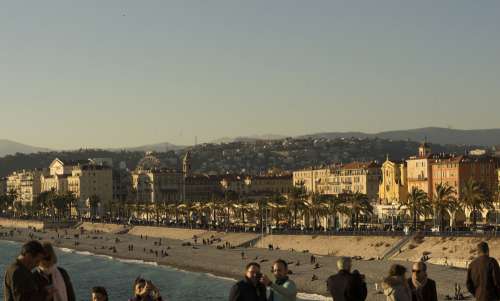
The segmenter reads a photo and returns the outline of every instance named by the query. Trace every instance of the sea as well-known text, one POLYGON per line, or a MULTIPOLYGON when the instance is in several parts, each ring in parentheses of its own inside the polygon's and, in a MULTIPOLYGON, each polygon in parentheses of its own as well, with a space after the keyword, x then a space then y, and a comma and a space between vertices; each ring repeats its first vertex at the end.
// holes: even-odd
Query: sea
MULTIPOLYGON (((227 300, 231 286, 236 282, 232 279, 220 277, 205 273, 190 272, 164 266, 159 266, 155 263, 135 260, 128 260, 116 259, 112 257, 77 251, 69 249, 57 249, 58 265, 67 270, 71 278, 77 296, 77 300, 86 301, 90 300, 90 291, 93 286, 102 286, 107 289, 110 301, 118 300, 127 301, 132 295, 132 284, 138 276, 152 281, 159 289, 162 295, 169 301, 223 300, 227 300)), ((19 252, 21 244, 8 241, 0 241, 0 275, 4 275, 6 267, 12 263, 19 252)), ((329 300, 321 296, 305 294, 300 294, 300 300, 329 300)), ((3 284, 0 291, 3 297, 3 284)))

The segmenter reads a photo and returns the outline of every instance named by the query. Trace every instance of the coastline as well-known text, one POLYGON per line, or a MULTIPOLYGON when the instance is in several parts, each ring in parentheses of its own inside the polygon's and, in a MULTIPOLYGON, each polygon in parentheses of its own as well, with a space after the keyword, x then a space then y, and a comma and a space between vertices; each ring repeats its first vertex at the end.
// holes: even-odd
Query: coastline
MULTIPOLYGON (((166 263, 159 261, 150 261, 144 260, 135 256, 128 256, 118 253, 111 255, 107 252, 100 252, 100 249, 94 250, 87 248, 74 248, 56 243, 51 241, 57 249, 58 249, 62 252, 73 253, 83 256, 91 256, 100 257, 109 260, 115 260, 131 264, 149 265, 159 267, 164 267, 185 273, 203 274, 207 276, 227 281, 237 282, 242 276, 242 274, 230 273, 226 273, 220 270, 216 271, 202 267, 194 267, 191 265, 182 264, 182 261, 178 263, 166 263)), ((316 300, 314 301, 332 300, 332 298, 313 291, 310 292, 302 291, 298 293, 298 298, 306 300, 316 300)), ((29 237, 16 235, 16 236, 8 238, 1 236, 0 240, 13 243, 21 243, 26 242, 29 237)), ((1 228, 3 229, 18 231, 20 229, 8 228, 1 228)), ((35 240, 38 237, 34 237, 35 240)))
MULTIPOLYGON (((315 255, 321 267, 317 270, 309 261, 311 254, 303 252, 279 250, 270 250, 258 248, 217 249, 215 245, 196 244, 191 239, 191 245, 185 246, 186 240, 180 240, 165 238, 161 238, 161 246, 156 245, 160 239, 151 237, 142 239, 138 236, 127 234, 119 234, 90 231, 86 231, 82 236, 79 230, 74 229, 60 230, 48 230, 33 232, 26 229, 17 229, 13 237, 0 237, 0 239, 18 242, 23 242, 30 239, 29 233, 33 233, 34 239, 50 241, 58 248, 87 255, 101 256, 113 260, 123 260, 132 263, 163 266, 185 272, 200 273, 213 277, 234 281, 241 278, 243 274, 244 266, 251 261, 256 261, 261 264, 263 273, 267 273, 270 269, 271 262, 279 258, 285 258, 290 264, 290 268, 293 272, 292 278, 297 284, 302 296, 310 300, 331 300, 326 297, 326 279, 337 272, 336 261, 338 257, 315 255), (152 251, 167 250, 169 257, 157 257, 152 251), (128 252, 126 247, 130 244, 134 244, 134 252, 128 252), (317 276, 318 280, 312 282, 311 275, 317 276), (116 254, 112 251, 111 247, 116 247, 116 254), (245 253, 245 258, 241 259, 241 252, 245 253), (80 236, 75 239, 75 233, 80 236)), ((369 291, 368 301, 374 301, 385 300, 384 296, 375 292, 375 283, 379 284, 392 263, 401 263, 409 268, 412 262, 401 260, 353 260, 353 269, 358 269, 365 275, 369 291)), ((455 282, 465 287, 465 270, 429 264, 429 271, 432 279, 437 280, 440 299, 453 292, 455 282)), ((9 228, 0 228, 0 232, 5 232, 9 228)), ((331 238, 334 245, 337 238, 331 238)), ((337 240, 340 245, 345 240, 337 240)))

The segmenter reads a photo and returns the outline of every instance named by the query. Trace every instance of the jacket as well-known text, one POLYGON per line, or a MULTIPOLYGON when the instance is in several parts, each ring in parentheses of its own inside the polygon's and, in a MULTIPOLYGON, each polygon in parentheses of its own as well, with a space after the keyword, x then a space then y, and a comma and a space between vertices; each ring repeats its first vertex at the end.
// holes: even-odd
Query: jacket
POLYGON ((16 260, 16 262, 10 265, 6 270, 4 280, 4 301, 45 301, 46 293, 37 283, 32 273, 20 262, 16 260))
POLYGON ((270 286, 271 291, 272 289, 273 295, 273 299, 269 301, 296 301, 297 292, 297 288, 295 283, 292 280, 288 279, 283 285, 279 285, 273 282, 270 286))
MULTIPOLYGON (((66 288, 68 301, 76 301, 75 293, 69 275, 66 270, 60 267, 57 267, 62 276, 63 277, 66 288)), ((37 268, 33 273, 35 279, 38 285, 43 288, 44 287, 48 286, 50 283, 49 279, 40 271, 37 268)))
MULTIPOLYGON (((435 281, 431 280, 432 279, 427 279, 427 283, 423 286, 422 290, 423 300, 428 301, 438 301, 437 296, 437 292, 436 285, 435 281)), ((418 301, 416 293, 416 289, 413 283, 412 279, 407 279, 408 285, 412 292, 412 300, 414 301, 418 301)))
POLYGON ((500 299, 500 270, 498 262, 493 258, 486 255, 483 255, 472 261, 468 268, 466 285, 469 291, 478 301, 495 301, 500 299))
POLYGON ((353 279, 352 274, 349 272, 344 270, 340 270, 337 274, 330 276, 327 281, 327 290, 331 295, 334 301, 348 301, 346 298, 346 293, 348 285, 353 279))
POLYGON ((388 277, 383 281, 382 286, 384 290, 384 293, 387 297, 387 301, 412 301, 412 293, 410 289, 407 284, 400 277, 396 277, 392 276, 393 277, 388 277))
POLYGON ((249 279, 246 278, 234 284, 230 292, 229 301, 266 301, 266 288, 262 285, 258 283, 256 287, 249 279))

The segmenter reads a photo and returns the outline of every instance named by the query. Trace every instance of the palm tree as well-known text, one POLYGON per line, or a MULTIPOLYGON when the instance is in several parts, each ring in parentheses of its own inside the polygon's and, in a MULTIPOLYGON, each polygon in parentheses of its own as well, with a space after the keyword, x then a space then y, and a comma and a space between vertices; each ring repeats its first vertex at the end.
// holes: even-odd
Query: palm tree
POLYGON ((347 197, 349 206, 351 213, 354 217, 354 225, 356 229, 359 228, 359 218, 360 214, 369 215, 373 213, 373 207, 370 202, 366 194, 358 193, 348 194, 347 197))
POLYGON ((439 224, 441 230, 445 228, 444 221, 444 215, 447 210, 453 209, 456 205, 457 201, 456 196, 456 191, 453 187, 446 184, 441 183, 436 185, 434 199, 433 197, 432 203, 435 210, 435 214, 437 213, 440 220, 439 224))
POLYGON ((422 190, 417 187, 413 187, 410 193, 406 199, 401 199, 398 209, 399 210, 404 206, 406 211, 409 211, 412 216, 413 226, 413 231, 416 231, 417 227, 417 221, 419 216, 426 215, 432 211, 432 205, 428 198, 428 196, 426 192, 422 190))
POLYGON ((332 225, 334 229, 336 229, 337 223, 337 215, 340 213, 347 213, 348 209, 345 205, 347 201, 346 198, 341 195, 335 196, 337 195, 326 195, 325 194, 324 199, 327 205, 328 211, 328 212, 332 217, 332 225))
POLYGON ((282 215, 286 208, 286 199, 283 195, 279 194, 272 195, 269 201, 267 206, 271 208, 271 217, 276 219, 275 220, 275 224, 277 228, 278 227, 281 220, 280 219, 280 215, 282 215))
POLYGON ((294 186, 289 194, 288 193, 287 200, 287 204, 289 212, 293 213, 293 226, 296 227, 297 225, 297 219, 298 211, 301 210, 305 209, 305 205, 304 205, 307 194, 305 188, 302 183, 302 185, 298 186, 294 186))
POLYGON ((493 203, 493 199, 489 197, 484 188, 482 184, 475 181, 474 179, 470 178, 465 184, 462 190, 460 201, 464 206, 472 211, 472 224, 475 229, 477 220, 476 212, 480 211, 484 209, 490 209, 494 208, 493 203))
POLYGON ((310 201, 305 203, 310 214, 313 218, 313 230, 316 230, 317 226, 317 223, 321 216, 327 213, 327 206, 328 206, 326 201, 325 196, 318 193, 313 193, 311 196, 310 201))

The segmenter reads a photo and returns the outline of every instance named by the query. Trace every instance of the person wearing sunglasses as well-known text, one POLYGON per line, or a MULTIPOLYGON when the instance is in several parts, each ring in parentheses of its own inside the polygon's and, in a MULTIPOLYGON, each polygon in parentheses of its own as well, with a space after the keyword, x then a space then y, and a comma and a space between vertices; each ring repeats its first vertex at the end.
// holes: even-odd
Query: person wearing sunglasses
POLYGON ((437 293, 436 284, 434 280, 428 278, 427 273, 427 265, 423 262, 418 262, 413 264, 412 270, 412 274, 411 278, 406 281, 408 281, 408 285, 412 291, 412 301, 437 301, 437 293))
POLYGON ((272 268, 272 272, 275 277, 276 281, 274 283, 266 276, 268 275, 263 275, 260 281, 265 286, 270 288, 270 295, 267 301, 295 301, 297 294, 297 289, 296 285, 288 276, 289 271, 288 268, 288 264, 285 260, 279 259, 273 263, 272 268))

